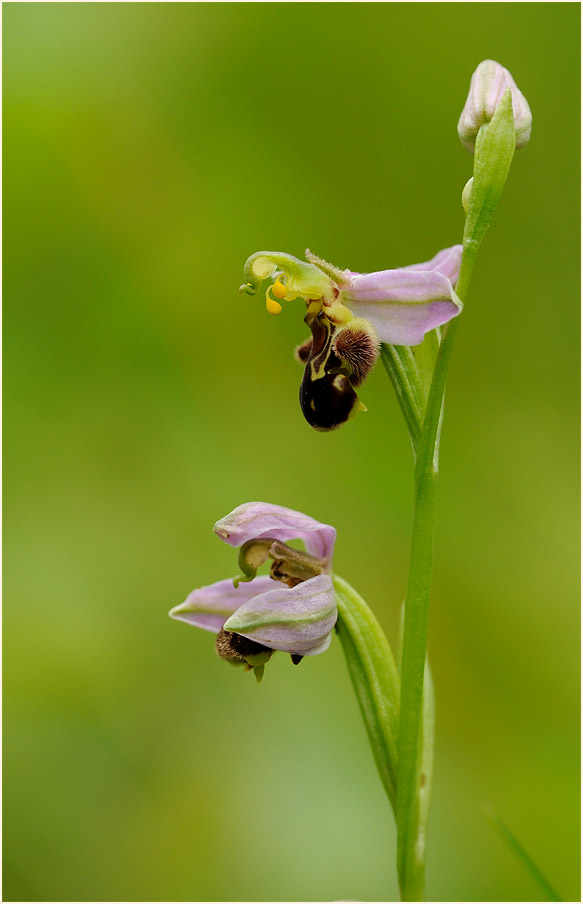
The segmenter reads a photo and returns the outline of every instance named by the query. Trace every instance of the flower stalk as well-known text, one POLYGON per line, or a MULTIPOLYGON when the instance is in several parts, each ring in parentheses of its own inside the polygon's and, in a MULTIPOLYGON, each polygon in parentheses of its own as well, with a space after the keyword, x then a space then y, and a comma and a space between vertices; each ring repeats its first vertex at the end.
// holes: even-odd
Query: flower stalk
MULTIPOLYGON (((397 861, 402 901, 424 901, 425 875, 425 858, 424 843, 420 844, 418 814, 423 794, 428 805, 422 762, 424 756, 422 729, 427 650, 427 637, 439 466, 439 442, 446 378, 459 321, 455 318, 444 328, 438 352, 417 449, 414 504, 409 575, 405 605, 400 670, 401 686, 396 813, 398 854, 397 861)), ((465 303, 477 251, 474 242, 464 249, 456 291, 459 298, 465 303)))
POLYGON ((420 756, 424 674, 427 651, 427 633, 438 478, 439 426, 445 378, 453 341, 444 335, 437 362, 420 439, 415 475, 415 494, 409 577, 406 596, 401 661, 401 709, 398 752, 398 785, 396 809, 398 856, 398 869, 402 901, 420 901, 424 899, 425 863, 424 850, 417 843, 417 826, 418 796, 420 788, 419 760, 420 756), (443 380, 435 380, 439 373, 443 375, 443 380), (446 358, 443 353, 449 350, 446 358))
MULTIPOLYGON (((405 606, 400 672, 401 686, 396 811, 397 833, 397 864, 402 901, 424 901, 425 877, 424 838, 420 837, 419 813, 425 796, 423 772, 424 746, 423 736, 424 678, 427 653, 427 637, 439 466, 439 445, 446 377, 458 325, 457 317, 445 325, 438 351, 416 450, 414 506, 409 574, 405 606)), ((455 289, 460 301, 465 304, 477 252, 502 192, 514 153, 516 138, 510 91, 506 90, 493 114, 492 119, 481 126, 476 139, 473 180, 468 200, 461 266, 455 289)))

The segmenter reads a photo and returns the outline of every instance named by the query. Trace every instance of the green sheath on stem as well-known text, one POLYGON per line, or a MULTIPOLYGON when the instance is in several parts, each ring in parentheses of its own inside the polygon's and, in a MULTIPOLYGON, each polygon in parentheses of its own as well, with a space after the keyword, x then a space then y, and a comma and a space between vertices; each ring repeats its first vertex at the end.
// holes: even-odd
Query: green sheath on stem
POLYGON ((396 799, 397 743, 400 684, 396 664, 385 634, 368 606, 355 590, 344 579, 334 576, 333 580, 337 598, 338 618, 336 629, 343 647, 352 682, 358 699, 377 767, 386 792, 394 808, 396 799))
POLYGON ((404 346, 395 346, 384 343, 381 346, 381 359, 390 378, 394 388, 408 427, 414 452, 416 453, 422 426, 425 407, 425 399, 422 382, 413 353, 410 347, 404 346))

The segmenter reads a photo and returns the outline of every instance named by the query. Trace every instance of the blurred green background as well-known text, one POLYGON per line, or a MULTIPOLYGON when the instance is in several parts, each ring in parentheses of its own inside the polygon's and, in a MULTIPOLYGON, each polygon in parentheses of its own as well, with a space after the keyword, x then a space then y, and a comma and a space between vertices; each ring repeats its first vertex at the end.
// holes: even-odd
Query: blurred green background
POLYGON ((530 146, 517 154, 501 204, 481 252, 449 373, 429 645, 437 692, 436 777, 428 856, 428 897, 433 900, 539 900, 540 890, 486 822, 481 807, 491 801, 565 900, 579 899, 578 590, 579 4, 335 4, 4 4, 5 668, 4 900, 396 900, 394 823, 373 763, 338 643, 295 669, 286 656, 275 657, 261 686, 216 659, 211 635, 172 621, 165 614, 195 586, 235 574, 235 554, 212 534, 213 522, 244 501, 262 499, 297 508, 338 527, 335 567, 370 601, 393 643, 406 582, 413 468, 404 423, 381 366, 360 392, 369 410, 335 434, 316 434, 302 420, 297 399, 301 373, 291 351, 306 335, 301 302, 270 318, 261 300, 238 296, 246 256, 265 247, 301 255, 306 246, 342 267, 366 271, 422 261, 460 239, 464 220, 459 196, 473 165, 455 130, 477 62, 494 57, 510 69, 532 106, 534 125, 530 146))

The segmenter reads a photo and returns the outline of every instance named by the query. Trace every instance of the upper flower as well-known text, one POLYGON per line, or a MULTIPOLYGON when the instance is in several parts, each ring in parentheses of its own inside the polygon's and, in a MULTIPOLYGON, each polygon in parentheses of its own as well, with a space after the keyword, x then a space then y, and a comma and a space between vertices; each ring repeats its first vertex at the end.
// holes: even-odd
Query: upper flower
POLYGON ((307 306, 306 321, 313 336, 298 349, 298 355, 305 367, 300 397, 301 407, 308 422, 317 429, 331 430, 343 423, 362 407, 354 390, 366 377, 378 358, 380 342, 396 345, 418 345, 427 332, 447 322, 461 311, 462 304, 453 287, 458 276, 463 246, 457 245, 440 251, 430 262, 367 274, 340 269, 306 251, 307 263, 282 252, 258 252, 250 256, 245 265, 245 281, 239 292, 255 295, 265 279, 273 280, 266 291, 267 311, 275 314, 282 310, 281 302, 303 297, 307 306))
POLYGON ((491 121, 497 108, 506 92, 510 90, 516 137, 516 149, 528 144, 531 132, 532 117, 529 105, 524 96, 518 88, 510 72, 494 60, 485 60, 479 64, 472 77, 468 96, 458 124, 458 134, 463 145, 469 150, 473 152, 480 127, 491 121))
POLYGON ((275 650, 289 652, 295 664, 305 655, 314 655, 327 649, 337 617, 335 594, 330 573, 336 531, 333 527, 319 522, 302 513, 272 504, 256 502, 240 506, 215 524, 214 531, 225 543, 239 548, 239 566, 243 574, 234 580, 224 580, 193 590, 184 602, 170 610, 171 617, 217 633, 217 651, 221 657, 254 670, 260 681, 265 663, 275 650), (286 540, 303 539, 306 552, 287 547, 286 540), (270 575, 256 576, 257 570, 268 559, 272 560, 270 575))
POLYGON ((282 300, 291 301, 301 297, 305 299, 311 316, 321 310, 334 325, 345 325, 356 317, 367 319, 375 329, 381 342, 398 345, 418 345, 428 331, 447 322, 461 311, 463 305, 451 285, 457 280, 463 246, 457 245, 440 251, 433 259, 425 263, 365 274, 337 268, 306 250, 308 264, 288 254, 279 252, 257 252, 248 258, 244 271, 245 281, 239 292, 256 295, 264 279, 275 279, 266 292, 267 308, 270 313, 280 313, 282 300))

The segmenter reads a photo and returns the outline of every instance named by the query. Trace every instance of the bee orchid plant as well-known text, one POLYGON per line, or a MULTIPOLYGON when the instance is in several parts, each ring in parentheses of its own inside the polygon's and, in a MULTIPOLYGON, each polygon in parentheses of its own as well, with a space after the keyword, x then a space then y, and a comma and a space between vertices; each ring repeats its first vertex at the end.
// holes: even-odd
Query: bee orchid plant
POLYGON ((238 550, 238 576, 193 590, 170 614, 174 618, 216 634, 216 652, 223 659, 262 678, 265 666, 277 650, 289 654, 293 663, 326 651, 335 633, 340 639, 380 776, 395 815, 397 830, 397 868, 402 901, 422 901, 425 893, 425 851, 433 757, 434 694, 427 662, 427 633, 443 400, 447 371, 476 256, 503 189, 515 151, 529 141, 532 119, 529 106, 509 72, 498 63, 487 59, 476 68, 458 126, 460 141, 473 155, 473 174, 461 194, 465 220, 462 242, 440 251, 430 262, 365 274, 337 267, 307 251, 305 262, 285 252, 256 251, 245 263, 242 293, 255 296, 267 280, 266 306, 271 315, 281 312, 283 303, 305 301, 305 322, 311 334, 296 352, 304 368, 299 401, 303 416, 316 430, 327 431, 342 426, 364 407, 356 393, 379 358, 383 360, 405 417, 414 452, 415 482, 410 564, 398 668, 385 635, 368 605, 331 567, 336 530, 304 514, 276 505, 259 502, 243 504, 215 524, 215 534, 238 550), (303 540, 305 550, 290 547, 289 541, 303 540), (269 575, 256 573, 269 562, 269 575))

